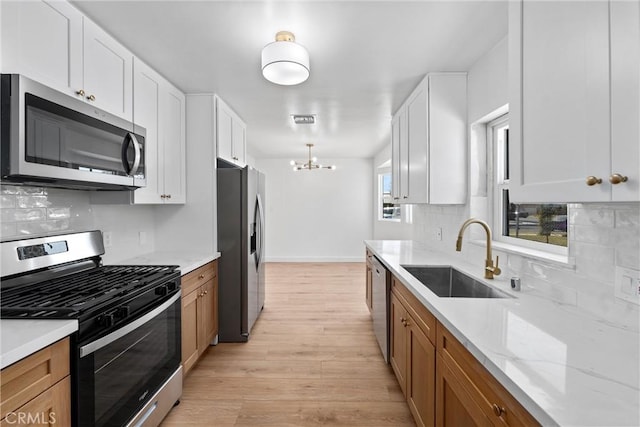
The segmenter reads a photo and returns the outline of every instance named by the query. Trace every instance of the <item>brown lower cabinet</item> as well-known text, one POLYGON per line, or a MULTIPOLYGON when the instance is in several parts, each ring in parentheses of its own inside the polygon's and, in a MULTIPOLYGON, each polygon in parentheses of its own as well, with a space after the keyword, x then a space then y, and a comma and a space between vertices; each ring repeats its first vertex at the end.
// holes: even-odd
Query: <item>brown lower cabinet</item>
POLYGON ((183 374, 186 375, 215 338, 218 333, 218 288, 217 259, 183 276, 182 281, 182 354, 183 374))
POLYGON ((425 307, 399 280, 392 276, 390 303, 390 363, 399 383, 417 426, 537 426, 541 425, 511 395, 425 307))
POLYGON ((71 426, 70 358, 69 338, 65 338, 3 369, 0 375, 0 426, 23 425, 44 425, 71 426))

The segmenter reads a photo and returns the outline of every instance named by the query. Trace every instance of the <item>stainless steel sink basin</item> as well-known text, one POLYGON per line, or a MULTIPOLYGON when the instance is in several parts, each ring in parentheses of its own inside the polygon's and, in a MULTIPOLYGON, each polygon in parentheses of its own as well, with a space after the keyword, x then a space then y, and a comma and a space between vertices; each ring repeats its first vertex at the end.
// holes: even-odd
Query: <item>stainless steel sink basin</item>
POLYGON ((402 267, 433 292, 440 297, 473 298, 512 298, 507 294, 488 286, 477 280, 449 266, 413 266, 403 265, 402 267))

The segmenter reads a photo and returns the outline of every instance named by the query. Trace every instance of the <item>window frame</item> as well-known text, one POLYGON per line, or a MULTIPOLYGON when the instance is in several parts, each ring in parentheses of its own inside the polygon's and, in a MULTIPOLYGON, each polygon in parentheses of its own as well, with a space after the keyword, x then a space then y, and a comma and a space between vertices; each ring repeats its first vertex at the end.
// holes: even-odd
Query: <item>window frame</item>
MULTIPOLYGON (((387 168, 379 168, 377 175, 377 202, 376 206, 377 214, 377 220, 387 222, 401 222, 402 218, 402 213, 396 218, 384 218, 383 214, 384 200, 384 188, 383 181, 385 175, 389 175, 392 177, 391 169, 387 168)), ((393 204, 396 205, 401 208, 401 205, 397 204, 393 204)), ((393 180, 392 183, 393 186, 393 180)))
POLYGON ((568 256, 569 252, 569 240, 567 240, 567 246, 562 246, 507 236, 503 236, 504 220, 504 205, 503 190, 509 190, 509 179, 504 177, 504 172, 508 163, 507 155, 503 146, 498 148, 495 134, 496 130, 509 124, 509 114, 508 112, 486 123, 486 127, 487 147, 488 151, 487 159, 490 159, 489 172, 490 204, 492 215, 492 228, 494 231, 492 240, 496 242, 555 255, 568 256))

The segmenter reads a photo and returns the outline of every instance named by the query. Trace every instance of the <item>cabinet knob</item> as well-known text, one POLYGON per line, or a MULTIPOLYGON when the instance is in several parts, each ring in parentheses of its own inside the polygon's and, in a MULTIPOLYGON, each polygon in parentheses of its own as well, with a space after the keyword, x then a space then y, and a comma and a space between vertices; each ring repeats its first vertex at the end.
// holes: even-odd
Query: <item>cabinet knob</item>
POLYGON ((82 97, 86 96, 85 95, 85 91, 83 89, 79 89, 81 90, 76 91, 76 94, 82 97))
POLYGON ((609 178, 610 183, 616 185, 628 181, 628 177, 617 173, 613 173, 609 178))
POLYGON ((238 161, 240 159, 237 157, 233 157, 233 161, 234 160, 238 161))
POLYGON ((161 196, 160 194, 160 198, 164 199, 165 197, 166 199, 166 195, 162 194, 161 196))
POLYGON ((404 195, 406 196, 403 196, 404 199, 408 199, 408 196, 404 195))
POLYGON ((96 99, 95 95, 92 94, 90 95, 86 98, 90 101, 95 101, 96 99))
POLYGON ((592 186, 597 184, 601 184, 602 183, 602 179, 594 176, 588 176, 586 179, 586 183, 588 186, 592 186))
POLYGON ((206 276, 204 274, 200 274, 198 277, 198 279, 202 279, 206 276))
POLYGON ((208 294, 208 290, 205 290, 204 293, 204 295, 207 295, 208 294))
POLYGON ((496 404, 493 404, 492 407, 493 412, 496 416, 500 416, 504 414, 506 412, 504 408, 496 404))
POLYGON ((171 195, 169 194, 165 196, 167 199, 171 199, 171 195))

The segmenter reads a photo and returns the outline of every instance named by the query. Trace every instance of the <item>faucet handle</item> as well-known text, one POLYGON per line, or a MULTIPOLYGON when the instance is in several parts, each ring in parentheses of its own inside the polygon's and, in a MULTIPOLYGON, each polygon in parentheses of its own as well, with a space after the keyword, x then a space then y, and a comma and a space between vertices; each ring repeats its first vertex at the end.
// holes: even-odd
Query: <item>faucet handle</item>
POLYGON ((493 275, 497 275, 496 276, 501 274, 501 270, 498 266, 499 262, 499 256, 496 256, 496 261, 495 265, 493 269, 493 275))

